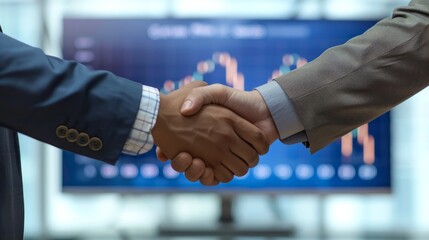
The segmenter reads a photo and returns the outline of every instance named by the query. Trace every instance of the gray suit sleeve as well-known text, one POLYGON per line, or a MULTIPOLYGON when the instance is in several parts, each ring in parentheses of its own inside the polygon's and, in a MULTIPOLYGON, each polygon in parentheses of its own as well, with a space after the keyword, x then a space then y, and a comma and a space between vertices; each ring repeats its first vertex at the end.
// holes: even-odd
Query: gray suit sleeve
POLYGON ((74 61, 68 61, 45 55, 42 50, 27 45, 0 33, 0 86, 0 125, 15 130, 52 145, 77 153, 111 163, 115 163, 122 150, 136 116, 141 97, 141 85, 126 79, 121 78, 109 72, 103 71, 93 71, 74 61), (74 138, 79 133, 83 133, 81 142, 74 138), (69 137, 61 136, 67 132, 69 137), (58 130, 62 127, 62 132, 58 130))
POLYGON ((391 18, 384 19, 366 32, 342 45, 329 49, 314 61, 297 70, 276 79, 290 99, 304 127, 308 140, 311 152, 316 152, 336 139, 365 123, 370 121, 379 116, 423 89, 429 84, 429 0, 414 0, 407 6, 395 10, 391 18))

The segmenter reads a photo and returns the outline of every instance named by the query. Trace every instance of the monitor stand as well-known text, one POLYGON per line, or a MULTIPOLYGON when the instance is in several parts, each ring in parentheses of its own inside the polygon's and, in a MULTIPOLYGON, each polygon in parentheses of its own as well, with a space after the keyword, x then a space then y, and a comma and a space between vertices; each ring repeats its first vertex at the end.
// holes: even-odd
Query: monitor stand
POLYGON ((219 222, 211 226, 194 224, 191 226, 188 225, 172 224, 160 226, 159 231, 159 235, 163 237, 194 237, 198 236, 213 237, 222 237, 222 239, 227 239, 238 236, 267 237, 286 237, 293 236, 295 232, 293 227, 286 223, 274 224, 256 224, 258 225, 239 224, 234 221, 233 210, 234 196, 227 196, 221 195, 221 214, 219 218, 219 222))

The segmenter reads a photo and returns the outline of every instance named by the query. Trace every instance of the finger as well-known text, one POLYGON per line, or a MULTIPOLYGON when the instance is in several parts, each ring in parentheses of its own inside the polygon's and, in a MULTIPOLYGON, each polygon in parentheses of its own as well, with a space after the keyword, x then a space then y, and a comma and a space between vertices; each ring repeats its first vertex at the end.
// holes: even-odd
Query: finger
POLYGON ((232 172, 227 168, 221 164, 218 164, 213 168, 215 176, 215 178, 219 180, 219 181, 223 183, 227 183, 233 180, 234 176, 232 172))
POLYGON ((203 106, 207 104, 215 104, 224 105, 233 90, 226 86, 218 84, 208 86, 204 87, 194 88, 191 92, 186 98, 182 106, 181 111, 182 115, 192 115, 198 112, 201 108, 203 106))
POLYGON ((162 162, 165 162, 169 160, 169 159, 162 151, 158 146, 156 149, 156 155, 158 159, 162 162))
POLYGON ((175 157, 172 159, 171 164, 172 167, 175 171, 180 172, 184 172, 191 166, 192 162, 192 157, 190 154, 183 152, 181 153, 180 153, 175 157))
POLYGON ((218 182, 220 181, 215 178, 213 182, 209 183, 211 184, 206 186, 215 186, 219 185, 220 182, 218 182))
POLYGON ((205 164, 202 160, 197 158, 192 160, 192 163, 189 168, 185 171, 185 175, 188 180, 192 182, 196 182, 197 181, 202 177, 204 173, 206 168, 205 164))
MULTIPOLYGON (((249 168, 248 164, 240 157, 231 151, 231 152, 226 160, 225 158, 222 162, 226 168, 228 168, 234 175, 239 176, 243 176, 248 173, 249 168)), ((244 142, 240 139, 242 143, 241 145, 247 145, 247 149, 248 148, 255 153, 257 153, 252 148, 248 146, 248 144, 244 142)), ((235 146, 234 147, 238 149, 240 147, 235 146)), ((257 158, 257 156, 259 155, 255 154, 257 158)))
MULTIPOLYGON (((246 120, 242 118, 236 116, 233 127, 238 136, 247 142, 256 150, 258 154, 262 155, 267 153, 269 149, 269 143, 268 141, 261 130, 246 120)), ((250 163, 249 166, 251 165, 250 163)))
MULTIPOLYGON (((255 167, 259 161, 259 156, 255 149, 245 141, 238 136, 237 137, 236 135, 237 139, 234 143, 230 145, 230 151, 235 155, 249 168, 255 167)), ((247 172, 241 175, 238 175, 233 171, 234 174, 238 176, 242 176, 246 174, 247 172)))
POLYGON ((202 185, 209 186, 214 186, 218 184, 219 184, 219 182, 214 176, 214 172, 212 168, 208 167, 206 167, 206 168, 203 175, 200 178, 200 182, 202 185))

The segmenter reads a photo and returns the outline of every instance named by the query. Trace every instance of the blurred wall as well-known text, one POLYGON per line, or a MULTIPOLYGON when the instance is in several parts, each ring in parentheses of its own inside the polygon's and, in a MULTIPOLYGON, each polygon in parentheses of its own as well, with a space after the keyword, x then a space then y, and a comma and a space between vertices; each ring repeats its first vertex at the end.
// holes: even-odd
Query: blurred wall
MULTIPOLYGON (((425 188, 429 181, 429 175, 425 173, 429 168, 428 152, 429 126, 427 122, 429 114, 429 90, 425 90, 394 109, 392 116, 392 125, 393 189, 392 194, 359 195, 355 194, 345 194, 321 196, 317 195, 277 195, 273 197, 262 195, 241 195, 236 205, 236 213, 240 222, 252 224, 267 223, 282 221, 294 224, 304 234, 316 233, 320 227, 325 227, 329 233, 341 233, 361 235, 367 232, 396 232, 414 235, 428 234, 429 196, 425 188), (273 205, 280 214, 272 214, 273 205)), ((203 222, 209 224, 215 222, 219 213, 218 205, 219 199, 215 194, 197 195, 130 195, 126 196, 113 194, 83 195, 65 194, 61 192, 60 181, 60 150, 43 144, 21 135, 26 207, 26 236, 36 238, 40 236, 72 236, 77 235, 114 236, 120 231, 150 234, 155 234, 159 224, 169 222, 203 222)), ((28 44, 43 48, 49 54, 61 57, 61 26, 63 16, 106 17, 148 17, 152 18, 175 17, 203 17, 303 19, 379 19, 389 16, 395 7, 407 4, 406 0, 206 0, 130 0, 114 1, 92 0, 0 0, 0 23, 6 33, 28 44)))

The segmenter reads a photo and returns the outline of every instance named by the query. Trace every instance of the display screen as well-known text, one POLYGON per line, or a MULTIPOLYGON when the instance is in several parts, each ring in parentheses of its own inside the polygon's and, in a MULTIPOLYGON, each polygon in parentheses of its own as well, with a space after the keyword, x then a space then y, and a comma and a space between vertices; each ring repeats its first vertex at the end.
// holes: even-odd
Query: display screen
MULTIPOLYGON (((375 24, 375 21, 304 21, 282 20, 164 19, 64 19, 63 54, 65 59, 74 59, 93 69, 109 70, 118 75, 146 85, 156 87, 166 94, 192 81, 203 80, 210 84, 218 83, 245 90, 251 90, 282 74, 287 74, 313 60, 329 48, 341 44, 362 33, 375 24)), ((390 121, 389 112, 367 124, 362 126, 326 147, 313 155, 301 144, 285 145, 277 141, 270 148, 270 152, 261 157, 259 165, 248 172, 247 176, 235 178, 232 182, 214 187, 205 187, 198 183, 190 183, 183 175, 174 171, 168 163, 162 163, 156 159, 154 149, 148 153, 137 157, 122 155, 116 166, 111 165, 68 152, 63 152, 62 178, 64 190, 99 191, 179 192, 230 191, 348 192, 359 191, 375 192, 389 190, 391 182, 390 145, 390 121)))

